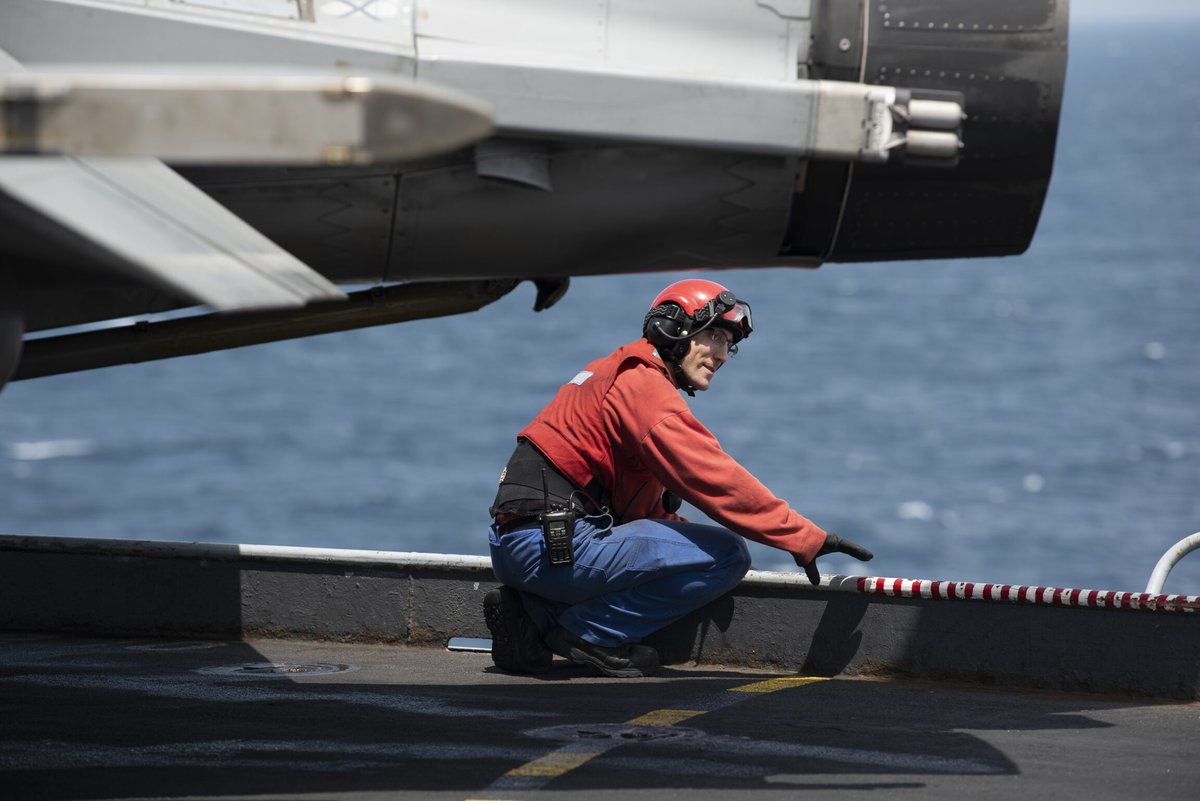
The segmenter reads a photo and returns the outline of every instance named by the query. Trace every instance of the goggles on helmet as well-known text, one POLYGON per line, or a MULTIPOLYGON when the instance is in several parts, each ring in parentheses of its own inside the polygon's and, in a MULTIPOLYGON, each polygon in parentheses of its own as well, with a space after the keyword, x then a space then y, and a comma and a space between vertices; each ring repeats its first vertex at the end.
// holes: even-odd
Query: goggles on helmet
POLYGON ((734 343, 748 336, 752 331, 752 316, 749 304, 739 300, 729 290, 721 289, 718 293, 693 311, 690 315, 695 322, 697 331, 713 325, 718 325, 729 330, 735 337, 734 343))
POLYGON ((735 302, 734 308, 719 316, 715 324, 730 329, 735 337, 735 343, 748 336, 753 331, 751 308, 749 304, 740 300, 735 302))

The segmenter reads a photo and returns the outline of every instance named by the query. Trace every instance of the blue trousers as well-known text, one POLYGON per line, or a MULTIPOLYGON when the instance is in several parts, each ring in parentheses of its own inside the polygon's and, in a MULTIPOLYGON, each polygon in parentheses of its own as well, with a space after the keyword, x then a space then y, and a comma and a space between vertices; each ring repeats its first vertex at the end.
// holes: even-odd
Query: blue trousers
POLYGON ((750 556, 743 538, 722 527, 671 521, 642 519, 614 527, 596 527, 610 521, 605 517, 578 519, 573 539, 575 558, 573 565, 550 565, 545 555, 545 544, 540 527, 510 532, 501 538, 493 526, 490 539, 492 566, 499 581, 519 591, 526 609, 544 636, 558 626, 593 644, 609 647, 637 641, 735 588, 750 566, 750 556))

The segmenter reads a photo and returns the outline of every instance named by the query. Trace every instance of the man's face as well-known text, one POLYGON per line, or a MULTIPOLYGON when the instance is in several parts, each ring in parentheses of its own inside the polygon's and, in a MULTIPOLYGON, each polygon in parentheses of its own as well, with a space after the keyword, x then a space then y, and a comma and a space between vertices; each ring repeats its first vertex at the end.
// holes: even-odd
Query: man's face
POLYGON ((729 332, 721 328, 714 327, 701 332, 690 340, 690 350, 680 363, 681 370, 688 383, 697 391, 706 391, 715 373, 729 358, 732 338, 729 332))

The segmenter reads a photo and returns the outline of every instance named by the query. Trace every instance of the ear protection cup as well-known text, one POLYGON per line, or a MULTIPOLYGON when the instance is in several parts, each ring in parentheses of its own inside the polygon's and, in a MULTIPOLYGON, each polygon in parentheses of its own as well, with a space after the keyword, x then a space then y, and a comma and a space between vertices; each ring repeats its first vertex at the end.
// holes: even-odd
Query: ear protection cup
POLYGON ((688 335, 692 320, 681 307, 673 303, 665 303, 651 309, 645 316, 643 326, 643 334, 663 355, 677 360, 685 355, 689 347, 688 335))
POLYGON ((651 343, 658 347, 674 344, 681 337, 687 337, 686 324, 692 322, 678 305, 671 303, 667 303, 655 307, 648 311, 643 321, 643 333, 651 343))

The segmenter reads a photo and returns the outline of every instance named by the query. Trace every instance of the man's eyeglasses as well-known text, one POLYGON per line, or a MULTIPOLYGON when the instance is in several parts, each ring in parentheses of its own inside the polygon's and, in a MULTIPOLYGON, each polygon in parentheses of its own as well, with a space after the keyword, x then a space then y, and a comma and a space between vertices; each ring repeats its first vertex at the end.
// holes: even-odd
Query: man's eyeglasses
POLYGON ((709 328, 704 331, 713 346, 719 348, 724 346, 730 356, 736 355, 738 351, 738 346, 729 332, 719 328, 709 328))

